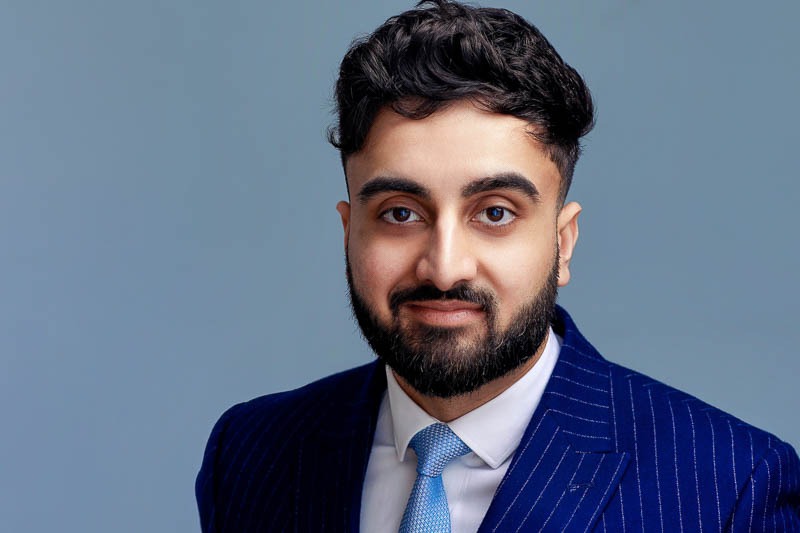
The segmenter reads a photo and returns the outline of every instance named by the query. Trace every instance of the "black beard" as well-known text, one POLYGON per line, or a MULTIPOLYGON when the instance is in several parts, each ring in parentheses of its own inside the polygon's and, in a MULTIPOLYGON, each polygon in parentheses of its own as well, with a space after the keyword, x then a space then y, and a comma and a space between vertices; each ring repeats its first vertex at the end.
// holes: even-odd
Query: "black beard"
POLYGON ((418 392, 427 396, 449 398, 470 393, 520 367, 533 357, 546 338, 553 316, 557 297, 558 263, 556 254, 552 268, 544 286, 512 319, 506 331, 499 331, 496 323, 497 305, 492 293, 462 283, 447 292, 430 285, 424 285, 396 292, 391 295, 389 304, 393 317, 393 324, 384 326, 355 289, 348 257, 346 257, 346 270, 351 307, 364 337, 378 357, 418 392), (401 303, 436 299, 454 299, 480 304, 486 317, 487 331, 484 337, 465 342, 463 329, 415 324, 412 331, 404 331, 399 324, 398 310, 401 303))

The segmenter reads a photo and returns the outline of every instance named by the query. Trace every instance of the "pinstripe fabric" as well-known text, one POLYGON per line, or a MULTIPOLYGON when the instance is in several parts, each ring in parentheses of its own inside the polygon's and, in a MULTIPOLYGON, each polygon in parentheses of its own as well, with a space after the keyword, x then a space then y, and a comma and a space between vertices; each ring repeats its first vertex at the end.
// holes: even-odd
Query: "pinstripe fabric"
MULTIPOLYGON (((604 360, 580 334, 568 314, 559 308, 555 329, 564 340, 559 359, 544 394, 482 524, 480 532, 553 531, 675 532, 770 531, 800 532, 800 461, 791 446, 694 398, 637 373, 604 360)), ((211 435, 195 487, 203 532, 357 531, 363 482, 385 378, 382 368, 374 363, 320 381, 294 391, 267 396, 233 407, 220 418, 211 435)))

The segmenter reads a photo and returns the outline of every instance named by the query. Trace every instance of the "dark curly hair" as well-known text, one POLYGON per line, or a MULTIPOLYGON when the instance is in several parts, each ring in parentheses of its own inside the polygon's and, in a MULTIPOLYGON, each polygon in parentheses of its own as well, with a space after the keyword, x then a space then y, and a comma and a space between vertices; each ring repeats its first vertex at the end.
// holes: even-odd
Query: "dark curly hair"
POLYGON ((349 156, 361 149, 378 111, 387 105, 403 116, 415 119, 425 118, 453 101, 467 99, 488 111, 515 116, 531 123, 531 135, 542 143, 561 174, 560 201, 564 201, 580 151, 579 139, 590 131, 594 123, 592 98, 586 85, 578 73, 563 60, 539 30, 515 13, 502 9, 474 7, 447 0, 422 0, 415 8, 389 19, 368 37, 354 41, 342 61, 335 89, 338 123, 329 129, 329 141, 340 150, 343 165, 349 156))

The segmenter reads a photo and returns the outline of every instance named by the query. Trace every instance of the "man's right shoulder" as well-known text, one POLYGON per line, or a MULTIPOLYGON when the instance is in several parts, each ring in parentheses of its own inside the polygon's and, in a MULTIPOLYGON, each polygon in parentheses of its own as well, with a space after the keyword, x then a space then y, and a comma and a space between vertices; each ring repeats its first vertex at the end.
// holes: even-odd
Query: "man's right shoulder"
POLYGON ((368 394, 367 390, 378 371, 382 371, 382 365, 374 362, 331 375, 295 389, 265 395, 232 406, 221 416, 214 429, 217 432, 217 426, 222 426, 231 438, 230 430, 243 426, 252 427, 262 421, 282 427, 292 426, 298 423, 306 423, 305 417, 313 413, 334 409, 338 406, 360 403, 368 394))
POLYGON ((357 416, 369 416, 376 412, 385 387, 383 365, 377 361, 369 364, 326 377, 297 389, 262 396, 229 408, 215 424, 208 441, 195 488, 203 531, 218 531, 217 525, 224 524, 232 531, 251 530, 237 524, 255 520, 263 510, 287 504, 286 495, 268 488, 277 484, 291 484, 300 461, 299 454, 303 444, 311 438, 322 437, 352 426, 357 416))

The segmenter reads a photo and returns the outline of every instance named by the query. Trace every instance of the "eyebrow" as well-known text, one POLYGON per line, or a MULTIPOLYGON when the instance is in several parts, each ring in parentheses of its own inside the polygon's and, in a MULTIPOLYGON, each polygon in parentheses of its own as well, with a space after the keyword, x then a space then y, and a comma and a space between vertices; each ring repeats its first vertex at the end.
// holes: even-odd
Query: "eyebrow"
POLYGON ((394 177, 376 177, 365 183, 358 193, 359 200, 362 204, 367 202, 376 195, 386 192, 401 192, 406 193, 420 197, 424 199, 430 199, 431 195, 429 190, 421 185, 409 179, 394 177))
POLYGON ((463 197, 468 197, 476 194, 498 190, 513 190, 521 192, 535 202, 540 200, 539 192, 533 183, 522 175, 515 172, 506 172, 478 179, 470 183, 463 187, 461 193, 463 197))
MULTIPOLYGON (((532 182, 519 173, 513 172, 506 172, 478 179, 464 186, 461 191, 462 197, 469 197, 477 194, 499 190, 513 190, 521 192, 535 202, 539 202, 540 196, 538 190, 532 182)), ((359 201, 363 204, 379 194, 387 192, 401 192, 417 196, 427 200, 431 198, 430 190, 416 182, 405 178, 380 176, 370 180, 364 184, 358 193, 359 201)))

